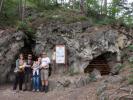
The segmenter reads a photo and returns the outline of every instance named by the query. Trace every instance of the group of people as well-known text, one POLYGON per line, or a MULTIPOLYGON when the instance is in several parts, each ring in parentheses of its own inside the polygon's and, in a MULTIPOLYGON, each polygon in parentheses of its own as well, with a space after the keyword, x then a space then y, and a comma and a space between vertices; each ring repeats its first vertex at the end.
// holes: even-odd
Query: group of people
POLYGON ((36 92, 43 91, 48 92, 48 87, 49 83, 48 85, 49 69, 50 59, 44 51, 40 57, 39 55, 35 61, 32 60, 32 54, 28 54, 28 56, 27 60, 25 60, 23 54, 20 54, 18 59, 16 61, 16 66, 14 71, 15 73, 15 79, 13 87, 13 90, 16 90, 17 89, 17 85, 19 85, 19 90, 28 91, 38 91, 36 92))

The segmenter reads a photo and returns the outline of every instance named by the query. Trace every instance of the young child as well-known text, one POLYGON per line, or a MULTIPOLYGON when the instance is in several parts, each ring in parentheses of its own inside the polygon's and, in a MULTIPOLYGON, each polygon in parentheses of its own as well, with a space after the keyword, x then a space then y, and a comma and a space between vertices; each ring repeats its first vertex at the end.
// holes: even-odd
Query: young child
POLYGON ((40 72, 39 72, 41 61, 41 57, 38 57, 36 61, 34 63, 32 67, 33 69, 33 91, 37 91, 38 92, 40 88, 40 79, 39 75, 40 77, 40 72))

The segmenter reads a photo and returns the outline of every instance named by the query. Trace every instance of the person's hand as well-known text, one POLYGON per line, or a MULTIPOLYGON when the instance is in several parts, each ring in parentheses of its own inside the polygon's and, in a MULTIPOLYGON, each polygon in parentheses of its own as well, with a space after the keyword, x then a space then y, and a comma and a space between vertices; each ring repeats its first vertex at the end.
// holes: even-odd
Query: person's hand
POLYGON ((31 65, 27 65, 24 67, 31 67, 31 65))

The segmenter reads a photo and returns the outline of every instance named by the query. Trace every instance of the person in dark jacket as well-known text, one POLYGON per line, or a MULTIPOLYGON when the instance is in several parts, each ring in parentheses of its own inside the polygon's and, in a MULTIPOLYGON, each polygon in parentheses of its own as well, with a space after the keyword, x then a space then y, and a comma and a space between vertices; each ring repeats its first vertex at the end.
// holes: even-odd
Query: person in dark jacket
POLYGON ((24 91, 28 91, 26 90, 31 91, 32 89, 32 68, 33 64, 32 55, 30 54, 28 54, 28 58, 26 62, 25 69, 24 77, 25 75, 24 80, 24 91))

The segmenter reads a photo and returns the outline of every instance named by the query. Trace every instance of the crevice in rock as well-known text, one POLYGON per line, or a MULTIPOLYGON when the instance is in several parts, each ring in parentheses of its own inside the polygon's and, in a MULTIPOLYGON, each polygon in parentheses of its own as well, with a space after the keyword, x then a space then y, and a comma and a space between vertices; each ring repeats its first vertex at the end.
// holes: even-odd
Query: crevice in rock
POLYGON ((23 53, 24 54, 24 58, 27 59, 27 55, 30 54, 34 55, 33 56, 33 60, 36 58, 34 54, 33 53, 33 49, 35 45, 35 40, 34 40, 30 38, 27 39, 29 40, 25 39, 24 42, 24 46, 25 47, 21 48, 20 53, 23 53))
POLYGON ((15 58, 13 60, 10 71, 9 72, 6 76, 6 83, 9 83, 14 81, 14 69, 16 65, 15 66, 15 62, 21 52, 24 56, 24 59, 27 60, 27 58, 28 54, 32 54, 33 60, 37 59, 36 58, 36 57, 33 52, 33 49, 36 44, 36 42, 34 38, 27 35, 26 34, 26 38, 22 41, 24 41, 24 46, 21 48, 19 50, 15 56, 15 58))
POLYGON ((115 63, 116 59, 114 59, 114 56, 116 58, 116 54, 110 53, 111 52, 107 52, 105 53, 104 53, 95 58, 91 60, 89 64, 84 70, 85 73, 90 73, 95 69, 99 70, 102 76, 103 75, 108 75, 110 73, 111 69, 113 66, 114 65, 110 65, 110 62, 113 63, 111 62, 115 63))

